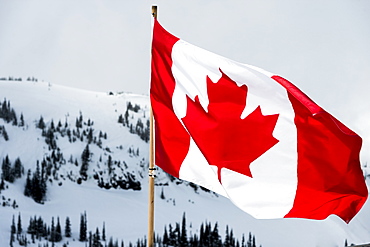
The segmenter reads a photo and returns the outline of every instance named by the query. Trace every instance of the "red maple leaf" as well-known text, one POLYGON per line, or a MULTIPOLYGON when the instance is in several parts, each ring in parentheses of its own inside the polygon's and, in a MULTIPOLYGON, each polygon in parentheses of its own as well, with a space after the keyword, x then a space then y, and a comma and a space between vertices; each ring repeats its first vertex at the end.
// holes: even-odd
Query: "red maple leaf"
POLYGON ((217 83, 213 83, 209 77, 207 77, 207 88, 209 100, 208 111, 207 113, 200 104, 198 96, 196 96, 194 102, 187 96, 187 114, 182 120, 190 134, 210 165, 215 165, 218 169, 218 179, 221 184, 221 169, 226 168, 245 175, 251 177, 250 164, 272 147, 279 141, 271 135, 274 129, 278 118, 278 114, 263 116, 259 105, 253 112, 243 119, 240 118, 241 114, 245 107, 248 88, 245 84, 240 87, 225 74, 220 69, 222 76, 217 83))

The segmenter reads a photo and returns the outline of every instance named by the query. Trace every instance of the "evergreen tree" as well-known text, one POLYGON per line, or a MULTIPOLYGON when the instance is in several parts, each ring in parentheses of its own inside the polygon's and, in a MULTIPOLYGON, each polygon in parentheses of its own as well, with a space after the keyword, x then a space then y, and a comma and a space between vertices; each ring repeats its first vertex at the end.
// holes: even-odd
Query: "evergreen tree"
POLYGON ((83 122, 83 117, 81 111, 80 113, 80 117, 78 118, 76 118, 76 124, 75 125, 77 129, 80 128, 82 128, 83 122))
POLYGON ((200 227, 199 243, 200 246, 205 245, 205 239, 204 228, 204 224, 202 223, 200 227))
POLYGON ((32 243, 35 243, 35 233, 36 235, 35 227, 35 223, 32 218, 31 216, 30 221, 30 223, 28 227, 27 233, 31 234, 32 243))
POLYGON ((229 230, 228 225, 226 225, 226 232, 225 236, 224 245, 222 246, 227 247, 231 247, 231 240, 229 230))
POLYGON ((18 241, 20 246, 27 246, 27 236, 26 234, 22 234, 24 235, 21 235, 18 237, 18 241))
POLYGON ((80 128, 82 128, 83 122, 83 117, 82 112, 80 112, 79 121, 80 124, 80 128))
POLYGON ((10 105, 10 101, 7 102, 5 98, 3 104, 1 104, 0 114, 0 118, 4 119, 7 123, 11 122, 13 118, 12 117, 10 105))
POLYGON ((235 239, 233 235, 233 231, 231 228, 230 233, 230 246, 235 246, 235 239))
POLYGON ((108 246, 106 247, 115 247, 113 243, 113 239, 111 236, 108 243, 108 246))
POLYGON ((241 247, 246 247, 245 240, 245 236, 243 232, 242 239, 241 247))
POLYGON ((15 160, 14 167, 14 177, 17 178, 21 178, 24 173, 24 168, 21 161, 19 157, 15 160))
POLYGON ((132 123, 131 125, 130 123, 130 133, 135 133, 133 127, 132 123))
POLYGON ((176 229, 175 231, 170 223, 169 225, 169 238, 168 245, 172 246, 176 246, 177 237, 176 234, 176 229))
POLYGON ((3 135, 5 141, 8 141, 9 139, 8 133, 7 132, 5 128, 5 126, 0 126, 0 134, 2 134, 2 137, 3 135))
POLYGON ((80 170, 80 175, 81 175, 83 179, 87 179, 87 175, 88 167, 90 160, 90 158, 91 154, 89 149, 89 145, 87 144, 81 155, 81 159, 82 163, 80 170))
POLYGON ((66 217, 65 226, 65 237, 71 237, 71 225, 69 217, 66 217))
POLYGON ((49 145, 49 149, 54 149, 52 150, 56 149, 56 142, 54 138, 55 138, 54 131, 51 127, 49 128, 48 129, 44 135, 45 136, 45 140, 46 144, 48 144, 49 145))
POLYGON ((44 120, 42 116, 40 116, 40 118, 37 124, 37 126, 38 128, 43 130, 46 126, 44 120))
POLYGON ((87 241, 87 221, 86 212, 83 213, 85 214, 81 214, 80 221, 80 230, 79 241, 83 242, 87 241))
POLYGON ((195 247, 200 247, 198 236, 195 234, 191 237, 190 242, 190 246, 195 247))
POLYGON ((129 113, 127 108, 124 115, 125 122, 127 127, 128 125, 129 127, 129 120, 128 122, 129 113))
POLYGON ((100 233, 98 227, 96 229, 95 236, 96 234, 96 238, 99 242, 100 240, 100 233))
POLYGON ((211 226, 210 222, 205 224, 205 228, 204 235, 205 235, 204 242, 206 246, 210 246, 211 244, 211 226))
MULTIPOLYGON (((57 129, 61 130, 59 129, 61 129, 63 125, 62 126, 61 120, 59 120, 57 125, 57 129)), ((67 123, 66 122, 66 124, 67 124, 67 123)))
POLYGON ((187 247, 188 245, 187 235, 186 226, 186 218, 185 211, 183 214, 182 221, 180 237, 180 245, 178 246, 183 247, 187 247))
POLYGON ((60 242, 62 239, 62 234, 60 222, 59 217, 57 219, 57 224, 55 228, 55 242, 60 242))
POLYGON ((93 234, 92 239, 92 247, 102 247, 102 244, 100 242, 100 235, 99 230, 97 227, 96 230, 95 234, 93 234))
POLYGON ((169 238, 166 226, 164 228, 163 243, 163 245, 166 246, 169 244, 169 238))
POLYGON ((19 212, 17 226, 17 235, 19 235, 23 232, 21 220, 21 216, 19 212))
POLYGON ((36 170, 33 174, 32 179, 32 188, 31 195, 35 201, 40 202, 42 201, 42 195, 40 189, 41 180, 41 176, 39 163, 38 160, 36 166, 36 170))
POLYGON ((113 163, 111 155, 110 156, 109 154, 107 163, 108 169, 108 174, 110 175, 113 171, 113 163))
POLYGON ((11 164, 8 155, 5 155, 7 156, 3 159, 2 166, 2 174, 4 178, 4 180, 12 183, 13 181, 14 183, 14 175, 12 170, 11 168, 11 164))
POLYGON ((89 245, 87 246, 92 247, 93 239, 92 233, 93 232, 89 231, 89 235, 88 240, 89 245))
POLYGON ((174 225, 176 226, 173 232, 172 238, 173 242, 174 247, 175 246, 179 246, 180 244, 180 225, 181 224, 177 223, 174 225))
POLYGON ((118 118, 118 123, 124 124, 124 120, 122 114, 120 114, 118 118))
POLYGON ((35 225, 36 236, 40 241, 41 239, 41 237, 45 237, 51 233, 48 234, 48 232, 46 226, 46 222, 44 225, 44 222, 40 215, 36 220, 36 216, 34 217, 35 225))
POLYGON ((27 175, 26 183, 24 193, 25 196, 30 197, 31 197, 33 188, 32 187, 31 174, 31 170, 28 170, 27 175))
POLYGON ((18 206, 16 202, 16 200, 13 200, 12 206, 14 210, 15 209, 18 207, 18 206))
POLYGON ((105 226, 105 222, 103 222, 102 235, 102 240, 105 241, 106 241, 106 235, 105 226))
POLYGON ((144 127, 141 119, 139 118, 138 118, 135 129, 135 131, 140 137, 141 135, 141 134, 143 131, 143 127, 144 127))
POLYGON ((12 124, 13 126, 17 126, 18 124, 18 122, 16 114, 14 109, 11 109, 10 116, 11 121, 12 119, 12 124))
POLYGON ((162 188, 160 196, 161 199, 165 200, 165 197, 163 187, 162 188))
POLYGON ((52 120, 51 118, 50 129, 54 131, 55 130, 55 126, 53 118, 52 120))
POLYGON ((16 228, 14 214, 12 218, 11 233, 14 234, 16 233, 16 228))
POLYGON ((127 110, 132 110, 133 108, 133 106, 131 102, 129 101, 128 100, 127 106, 127 110))
POLYGON ((218 227, 218 223, 216 222, 213 229, 211 233, 211 243, 213 247, 222 247, 222 243, 221 238, 219 234, 218 227))
POLYGON ((10 237, 10 241, 9 246, 11 247, 15 246, 13 244, 15 241, 15 237, 13 233, 11 233, 10 237))
POLYGON ((27 229, 27 233, 32 235, 33 234, 35 233, 35 225, 33 220, 31 216, 30 219, 29 225, 27 229))
POLYGON ((247 247, 252 247, 252 235, 250 231, 249 234, 247 243, 247 247))
POLYGON ((19 127, 23 127, 25 125, 24 120, 23 113, 21 113, 20 118, 19 127))
POLYGON ((14 215, 13 215, 11 227, 11 230, 10 235, 11 233, 10 239, 10 243, 9 243, 11 247, 13 247, 13 244, 15 241, 16 228, 15 223, 14 215))
POLYGON ((50 236, 49 241, 53 243, 56 242, 56 235, 54 221, 54 217, 52 217, 51 228, 50 232, 50 236))
POLYGON ((0 191, 5 189, 5 183, 4 178, 2 173, 1 177, 0 186, 0 191))
POLYGON ((46 189, 47 191, 46 183, 41 174, 39 163, 37 161, 36 170, 33 175, 32 180, 32 186, 31 195, 34 200, 39 203, 43 203, 46 195, 46 189))
POLYGON ((133 111, 137 113, 141 108, 140 107, 138 104, 135 104, 134 108, 133 106, 133 111))
POLYGON ((93 138, 93 130, 94 129, 90 128, 87 135, 87 139, 89 144, 92 142, 93 138))

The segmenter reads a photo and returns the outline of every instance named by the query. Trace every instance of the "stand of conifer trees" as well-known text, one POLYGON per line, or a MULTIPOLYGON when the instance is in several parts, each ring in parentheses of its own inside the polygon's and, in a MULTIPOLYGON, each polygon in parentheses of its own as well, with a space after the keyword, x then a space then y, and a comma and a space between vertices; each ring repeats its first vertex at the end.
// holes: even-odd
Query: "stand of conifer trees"
MULTIPOLYGON (((18 220, 16 225, 14 214, 10 228, 10 238, 9 247, 20 246, 26 246, 37 243, 39 247, 58 246, 68 247, 70 241, 78 241, 82 243, 87 247, 125 247, 124 240, 119 240, 112 237, 107 238, 105 224, 103 221, 102 228, 96 227, 93 231, 88 229, 86 211, 80 215, 79 233, 72 233, 71 226, 71 221, 67 215, 63 229, 59 216, 51 218, 50 225, 40 216, 31 217, 27 228, 23 230, 21 215, 19 212, 18 216, 18 220)), ((202 223, 198 229, 192 227, 187 225, 185 213, 184 212, 181 223, 169 224, 165 226, 163 235, 155 234, 154 243, 156 247, 257 247, 255 237, 250 231, 247 240, 243 234, 241 240, 235 237, 231 228, 227 224, 224 236, 223 238, 219 232, 218 223, 212 224, 209 222, 202 223)), ((130 242, 125 246, 132 247, 146 247, 147 243, 146 237, 139 239, 134 243, 130 242)))

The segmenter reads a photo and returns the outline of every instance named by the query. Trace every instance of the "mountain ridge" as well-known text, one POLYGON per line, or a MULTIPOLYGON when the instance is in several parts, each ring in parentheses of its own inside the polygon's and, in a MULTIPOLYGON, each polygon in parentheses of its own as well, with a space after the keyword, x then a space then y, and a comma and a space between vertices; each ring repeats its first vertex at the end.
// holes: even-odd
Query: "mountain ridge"
MULTIPOLYGON (((21 212, 24 221, 35 215, 43 215, 49 223, 52 217, 71 217, 72 225, 72 235, 76 238, 80 213, 86 211, 89 217, 89 227, 101 226, 104 221, 110 234, 126 241, 133 241, 146 235, 147 211, 147 180, 148 144, 142 137, 134 132, 145 129, 149 114, 149 96, 124 93, 102 93, 64 87, 45 82, 0 81, 0 103, 8 105, 16 112, 18 121, 22 113, 25 125, 19 126, 0 118, 0 126, 4 127, 8 135, 8 142, 0 134, 0 162, 8 155, 12 165, 19 156, 24 168, 24 175, 13 183, 6 182, 8 189, 1 190, 1 195, 10 200, 9 206, 3 207, 0 213, 1 222, 7 222, 0 225, 0 243, 9 243, 11 216, 21 212), (31 198, 23 195, 28 169, 34 172, 38 162, 41 168, 43 159, 52 158, 52 152, 56 157, 59 149, 64 158, 57 161, 59 168, 51 168, 51 180, 46 181, 48 187, 43 204, 37 203, 31 198), (119 176, 125 177, 125 172, 134 175, 135 181, 140 183, 140 189, 129 188, 123 189, 119 184, 115 190, 119 176), (81 176, 82 154, 88 145, 91 152, 86 180, 81 176), (44 129, 37 127, 42 116, 45 125, 44 129), (76 141, 70 141, 67 131, 68 127, 76 141), (47 136, 53 122, 53 139, 47 136), (111 156, 113 164, 109 173, 109 156, 111 156), (15 200, 18 207, 12 208, 12 200, 15 200), (128 111, 127 122, 125 122, 125 112, 128 111), (137 130, 139 118, 142 124, 137 130), (133 110, 128 110, 129 101, 133 110), (91 128, 93 135, 88 138, 91 128), (74 135, 72 130, 81 132, 74 135), (124 121, 119 122, 120 114, 124 121), (61 125, 56 132, 60 121, 61 125), (65 132, 62 137, 63 128, 65 132)), ((327 220, 319 221, 296 219, 268 220, 257 220, 241 211, 233 205, 227 199, 191 186, 177 180, 173 184, 166 174, 158 170, 156 184, 156 232, 162 232, 164 225, 181 219, 182 215, 185 211, 189 222, 196 226, 205 220, 219 222, 221 230, 228 224, 233 227, 236 236, 252 231, 263 246, 343 246, 346 238, 351 243, 363 243, 370 240, 369 234, 370 224, 366 219, 370 214, 369 202, 348 226, 335 216, 330 216, 327 220), (165 199, 161 198, 162 189, 165 199)), ((83 246, 81 242, 75 241, 72 246, 83 246)))

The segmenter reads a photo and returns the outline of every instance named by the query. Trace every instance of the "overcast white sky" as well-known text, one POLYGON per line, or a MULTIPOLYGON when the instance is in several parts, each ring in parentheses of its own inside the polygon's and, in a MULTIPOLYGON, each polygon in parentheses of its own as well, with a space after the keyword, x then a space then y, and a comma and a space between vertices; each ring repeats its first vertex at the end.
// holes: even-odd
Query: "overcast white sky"
POLYGON ((294 83, 320 105, 362 136, 365 140, 363 152, 370 153, 370 45, 370 0, 364 0, 218 0, 137 1, 107 0, 26 0, 0 0, 0 77, 7 76, 23 77, 32 76, 53 83, 96 91, 122 91, 147 94, 149 89, 150 68, 151 4, 158 4, 158 19, 165 28, 175 35, 193 44, 237 61, 257 66, 282 76, 294 83))

